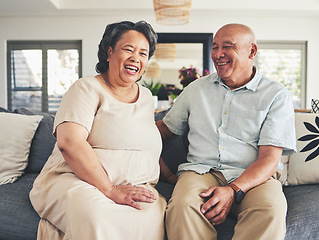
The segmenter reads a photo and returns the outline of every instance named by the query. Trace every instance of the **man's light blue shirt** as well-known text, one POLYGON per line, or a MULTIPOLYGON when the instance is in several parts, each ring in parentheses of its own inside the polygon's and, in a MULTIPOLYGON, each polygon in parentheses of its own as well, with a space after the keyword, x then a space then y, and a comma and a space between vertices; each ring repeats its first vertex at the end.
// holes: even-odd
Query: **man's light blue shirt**
POLYGON ((263 76, 257 71, 254 78, 242 87, 232 90, 220 79, 216 73, 201 78, 188 85, 178 97, 174 105, 163 120, 168 129, 175 134, 181 135, 188 131, 189 149, 187 161, 179 166, 179 174, 186 170, 192 170, 202 174, 214 169, 221 171, 229 183, 239 177, 246 168, 257 159, 259 145, 270 145, 284 148, 283 155, 292 155, 296 150, 295 125, 293 104, 288 91, 282 85, 263 76))

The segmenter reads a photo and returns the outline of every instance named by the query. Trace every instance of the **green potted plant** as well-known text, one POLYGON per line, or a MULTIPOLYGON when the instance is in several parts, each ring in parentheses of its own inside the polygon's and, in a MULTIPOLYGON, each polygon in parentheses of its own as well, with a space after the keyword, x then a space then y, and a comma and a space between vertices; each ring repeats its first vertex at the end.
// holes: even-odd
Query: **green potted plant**
POLYGON ((158 80, 155 84, 152 78, 150 83, 148 83, 145 81, 144 80, 142 85, 150 90, 153 96, 157 96, 157 95, 159 91, 162 86, 162 85, 158 80))
POLYGON ((162 86, 162 84, 158 80, 155 84, 152 78, 150 83, 148 83, 145 81, 144 80, 142 86, 143 86, 149 89, 151 92, 153 96, 154 100, 154 108, 157 109, 158 103, 158 97, 157 95, 162 86))

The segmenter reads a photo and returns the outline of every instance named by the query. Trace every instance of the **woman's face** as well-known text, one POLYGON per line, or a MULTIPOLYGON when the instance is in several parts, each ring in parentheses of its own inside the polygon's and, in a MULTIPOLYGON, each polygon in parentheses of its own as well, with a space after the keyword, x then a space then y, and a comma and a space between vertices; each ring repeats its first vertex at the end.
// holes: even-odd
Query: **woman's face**
POLYGON ((119 40, 113 50, 110 46, 108 53, 109 68, 108 72, 109 80, 116 80, 118 84, 123 85, 127 83, 133 83, 137 81, 141 76, 144 72, 148 62, 149 52, 149 43, 146 37, 141 33, 134 30, 131 30, 124 33, 119 40))

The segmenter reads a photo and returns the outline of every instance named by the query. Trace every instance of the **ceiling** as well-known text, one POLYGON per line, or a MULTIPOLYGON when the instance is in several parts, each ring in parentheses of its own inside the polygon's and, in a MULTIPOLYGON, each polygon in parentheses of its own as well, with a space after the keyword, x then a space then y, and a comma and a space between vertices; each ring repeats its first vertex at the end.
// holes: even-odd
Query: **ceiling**
MULTIPOLYGON (((153 4, 153 0, 136 0, 132 1, 126 0, 0 0, 0 16, 66 16, 96 15, 107 16, 118 16, 122 15, 126 17, 133 16, 147 16, 154 15, 153 4)), ((294 16, 314 16, 319 17, 319 0, 269 0, 265 1, 247 0, 225 0, 221 1, 213 0, 192 0, 191 16, 200 15, 204 13, 223 15, 244 14, 257 15, 264 14, 273 16, 274 15, 283 16, 281 15, 294 16)))

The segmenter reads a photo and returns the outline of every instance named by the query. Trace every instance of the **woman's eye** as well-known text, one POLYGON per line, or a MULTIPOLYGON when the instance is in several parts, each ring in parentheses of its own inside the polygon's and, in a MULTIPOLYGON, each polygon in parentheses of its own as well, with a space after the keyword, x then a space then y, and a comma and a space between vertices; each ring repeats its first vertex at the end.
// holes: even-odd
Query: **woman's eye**
POLYGON ((139 53, 143 56, 147 56, 147 54, 142 52, 143 53, 139 53))

